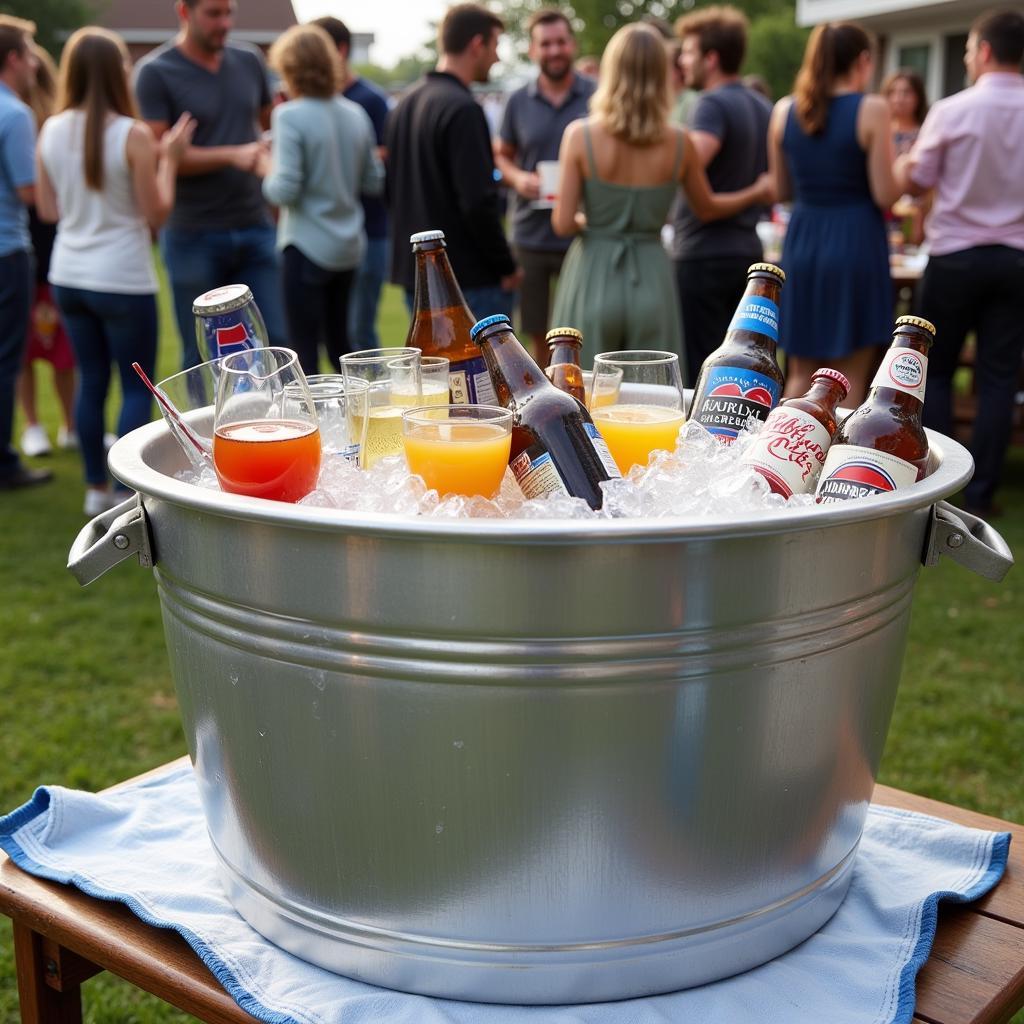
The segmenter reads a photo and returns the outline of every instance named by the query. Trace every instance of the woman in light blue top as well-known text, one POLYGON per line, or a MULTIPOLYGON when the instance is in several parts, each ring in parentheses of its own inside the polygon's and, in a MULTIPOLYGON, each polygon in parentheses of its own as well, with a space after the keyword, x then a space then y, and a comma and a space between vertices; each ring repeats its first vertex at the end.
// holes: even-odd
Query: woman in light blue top
POLYGON ((365 248, 361 194, 376 195, 383 190, 384 170, 377 153, 373 125, 363 108, 337 95, 343 75, 339 56, 327 33, 317 25, 291 27, 271 46, 269 64, 280 74, 290 100, 273 110, 271 168, 262 185, 266 199, 281 208, 278 226, 278 247, 282 252, 284 301, 289 340, 306 374, 317 373, 319 349, 322 343, 335 370, 341 355, 350 350, 347 327, 349 292, 365 248))

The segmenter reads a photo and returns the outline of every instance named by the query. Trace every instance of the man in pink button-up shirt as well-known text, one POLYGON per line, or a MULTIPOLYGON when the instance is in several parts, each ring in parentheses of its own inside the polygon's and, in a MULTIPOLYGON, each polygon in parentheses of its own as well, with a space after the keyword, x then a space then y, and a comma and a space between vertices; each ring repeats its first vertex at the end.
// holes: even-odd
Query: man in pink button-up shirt
POLYGON ((1024 54, 1024 16, 1013 10, 982 15, 971 27, 964 59, 971 87, 932 105, 912 151, 896 163, 896 178, 914 196, 934 188, 934 200, 927 226, 930 257, 919 296, 919 312, 937 326, 937 337, 930 354, 924 423, 944 433, 952 434, 952 380, 967 333, 974 330, 977 342, 975 373, 978 401, 970 448, 977 468, 966 490, 967 509, 989 517, 997 513, 992 504, 1009 442, 1015 393, 1024 349, 1024 316, 1020 313, 1024 286, 1024 79, 1019 72, 1024 54))

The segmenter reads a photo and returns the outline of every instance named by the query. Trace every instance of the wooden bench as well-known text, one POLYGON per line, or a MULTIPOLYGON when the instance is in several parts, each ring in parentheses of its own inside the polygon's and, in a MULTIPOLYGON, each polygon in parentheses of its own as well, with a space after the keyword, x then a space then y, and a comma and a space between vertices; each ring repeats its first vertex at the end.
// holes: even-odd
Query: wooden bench
MULTIPOLYGON (((20 870, 0 852, 0 912, 13 919, 17 975, 23 1024, 81 1024, 81 984, 104 969, 209 1024, 250 1024, 256 1019, 237 1007, 200 960, 175 932, 146 925, 121 904, 94 899, 69 886, 40 880, 20 870)), ((968 826, 1014 833, 1006 875, 989 895, 969 906, 943 907, 931 956, 918 976, 915 1021, 921 1024, 996 1024, 1007 1021, 1024 1003, 1024 827, 880 785, 874 793, 875 802, 941 817, 968 826)))

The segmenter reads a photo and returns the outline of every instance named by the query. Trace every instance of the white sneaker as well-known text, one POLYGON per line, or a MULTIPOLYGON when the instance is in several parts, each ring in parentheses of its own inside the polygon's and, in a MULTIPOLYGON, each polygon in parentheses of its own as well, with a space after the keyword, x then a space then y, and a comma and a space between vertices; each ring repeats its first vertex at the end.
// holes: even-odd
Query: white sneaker
POLYGON ((78 436, 74 429, 69 429, 63 426, 59 428, 57 436, 57 444, 60 449, 67 451, 71 451, 78 450, 80 446, 78 436))
POLYGON ((103 440, 104 448, 109 451, 109 450, 116 442, 119 438, 117 434, 110 432, 104 434, 103 440))
POLYGON ((111 490, 90 489, 86 490, 83 508, 85 516, 94 517, 111 508, 117 503, 111 490))
POLYGON ((51 444, 44 428, 38 424, 26 427, 21 438, 21 448, 25 455, 31 457, 36 457, 50 454, 52 450, 51 444))

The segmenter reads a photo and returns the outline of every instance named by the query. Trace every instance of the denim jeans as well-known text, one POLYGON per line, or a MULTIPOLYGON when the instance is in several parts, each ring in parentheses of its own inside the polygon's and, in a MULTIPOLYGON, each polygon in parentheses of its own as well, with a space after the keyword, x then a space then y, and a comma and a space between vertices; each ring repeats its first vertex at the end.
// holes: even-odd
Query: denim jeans
POLYGON ((385 238, 368 238, 366 251, 362 262, 356 271, 349 302, 349 341, 352 349, 368 349, 381 347, 377 325, 377 318, 381 291, 387 275, 389 259, 389 241, 385 238))
POLYGON ((319 373, 319 354, 321 346, 325 349, 334 373, 340 371, 340 356, 349 351, 348 318, 349 297, 355 270, 336 271, 323 268, 307 257, 296 246, 288 245, 282 255, 282 265, 286 318, 288 327, 289 345, 298 355, 303 372, 307 375, 319 373))
POLYGON ((966 336, 972 329, 976 334, 975 378, 977 401, 969 448, 975 463, 974 476, 965 489, 966 505, 981 511, 990 510, 1000 480, 1011 435, 1015 395, 1024 349, 1024 322, 1020 314, 1021 297, 1024 292, 1024 250, 991 244, 930 258, 922 283, 918 301, 919 313, 937 326, 937 335, 929 354, 927 387, 923 411, 924 425, 946 434, 953 434, 953 379, 966 336))
POLYGON ((52 292, 68 332, 78 365, 79 380, 75 403, 75 420, 84 464, 86 484, 103 487, 108 481, 104 443, 104 410, 110 383, 112 362, 117 364, 122 392, 122 403, 116 431, 121 436, 149 422, 152 411, 150 393, 132 368, 131 363, 136 360, 151 379, 155 373, 158 325, 156 295, 107 293, 53 285, 52 292))
MULTIPOLYGON (((473 315, 479 320, 495 314, 503 314, 512 317, 516 299, 516 292, 503 290, 499 285, 462 289, 464 297, 473 315)), ((405 291, 405 299, 408 311, 412 314, 414 307, 414 291, 405 291)))
POLYGON ((187 368, 203 361, 197 346, 192 305, 195 297, 213 288, 232 283, 243 283, 249 286, 267 327, 270 345, 287 346, 279 265, 276 249, 276 231, 273 226, 260 224, 242 228, 201 230, 166 228, 161 235, 161 250, 170 281, 176 317, 183 348, 182 368, 187 368))
POLYGON ((18 454, 11 443, 13 430, 16 384, 21 371, 28 332, 33 291, 33 258, 30 252, 21 250, 0 257, 0 477, 13 477, 18 471, 21 463, 18 454))

